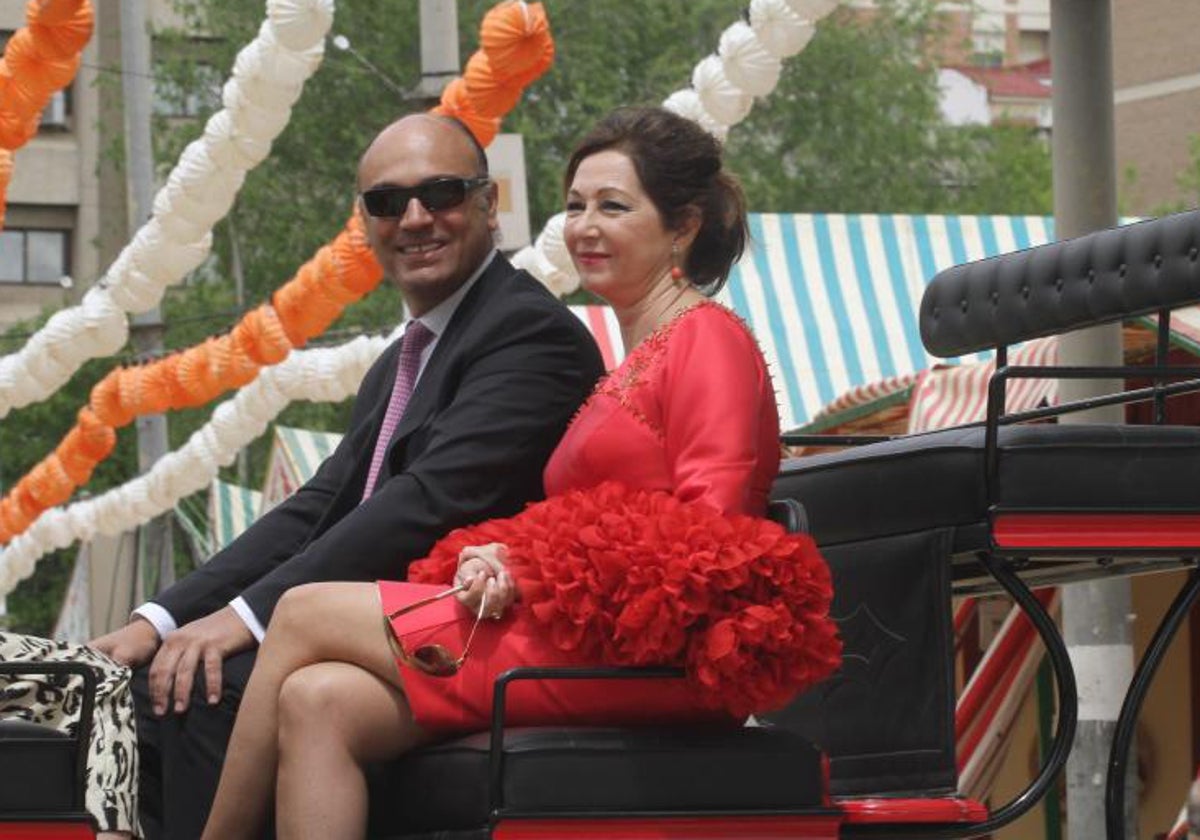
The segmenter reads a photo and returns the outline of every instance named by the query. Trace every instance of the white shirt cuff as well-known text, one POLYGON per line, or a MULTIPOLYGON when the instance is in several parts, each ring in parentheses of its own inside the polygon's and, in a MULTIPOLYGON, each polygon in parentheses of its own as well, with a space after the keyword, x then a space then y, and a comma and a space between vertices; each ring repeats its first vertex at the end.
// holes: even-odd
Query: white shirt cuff
POLYGON ((262 624, 244 599, 239 596, 229 603, 233 609, 246 625, 259 643, 263 641, 266 631, 262 624))
POLYGON ((149 622, 155 629, 161 641, 170 633, 177 629, 177 623, 166 609, 154 602, 146 602, 133 610, 133 614, 141 617, 149 622))

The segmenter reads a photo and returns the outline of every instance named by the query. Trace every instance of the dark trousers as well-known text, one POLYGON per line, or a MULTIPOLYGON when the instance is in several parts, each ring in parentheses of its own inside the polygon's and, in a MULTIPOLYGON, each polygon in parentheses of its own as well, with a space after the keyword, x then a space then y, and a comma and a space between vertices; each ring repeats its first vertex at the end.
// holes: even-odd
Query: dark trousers
POLYGON ((161 718, 153 715, 148 686, 148 666, 134 671, 133 685, 140 763, 139 809, 146 840, 193 840, 200 836, 212 805, 238 706, 257 654, 256 648, 230 657, 224 664, 221 698, 218 704, 210 706, 207 701, 203 669, 198 669, 188 710, 179 715, 169 709, 161 718))

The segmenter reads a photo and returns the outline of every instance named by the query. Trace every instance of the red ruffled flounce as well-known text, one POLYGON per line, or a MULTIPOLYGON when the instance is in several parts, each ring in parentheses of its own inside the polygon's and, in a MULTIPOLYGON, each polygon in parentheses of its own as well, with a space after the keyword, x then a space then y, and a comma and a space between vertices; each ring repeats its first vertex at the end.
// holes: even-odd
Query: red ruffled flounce
POLYGON ((781 707, 800 691, 829 676, 840 663, 841 643, 828 612, 833 591, 828 568, 809 536, 788 533, 778 524, 754 516, 726 516, 705 505, 682 502, 661 491, 631 490, 613 481, 587 489, 571 491, 532 505, 516 516, 454 531, 436 545, 429 557, 410 565, 410 582, 449 583, 455 572, 462 547, 503 541, 509 548, 508 561, 521 595, 517 608, 541 626, 555 648, 577 656, 579 661, 626 665, 681 665, 700 704, 740 716, 781 707))

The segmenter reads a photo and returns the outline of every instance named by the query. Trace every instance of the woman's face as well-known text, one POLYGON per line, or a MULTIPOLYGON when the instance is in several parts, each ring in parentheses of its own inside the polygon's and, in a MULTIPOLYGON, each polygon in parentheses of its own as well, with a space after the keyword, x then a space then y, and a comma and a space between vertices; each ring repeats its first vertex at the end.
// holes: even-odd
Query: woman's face
POLYGON ((605 150, 587 157, 579 164, 567 195, 564 238, 584 287, 616 305, 628 305, 642 298, 660 281, 668 281, 675 235, 664 227, 661 216, 643 188, 630 158, 621 151, 605 150))

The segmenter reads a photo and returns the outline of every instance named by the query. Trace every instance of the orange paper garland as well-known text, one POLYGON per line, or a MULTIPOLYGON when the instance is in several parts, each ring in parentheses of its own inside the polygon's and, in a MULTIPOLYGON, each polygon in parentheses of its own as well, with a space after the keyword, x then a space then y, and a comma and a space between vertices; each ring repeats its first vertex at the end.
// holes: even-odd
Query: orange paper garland
MULTIPOLYGON (((364 224, 357 207, 343 231, 323 247, 272 295, 272 301, 246 313, 228 333, 150 363, 113 369, 93 387, 88 404, 78 412, 77 422, 53 451, 22 478, 0 502, 0 545, 23 533, 44 510, 67 501, 115 447, 116 429, 131 423, 135 417, 206 404, 223 393, 253 381, 261 366, 279 364, 291 351, 328 329, 345 307, 376 288, 383 273, 368 243, 364 224)), ((464 78, 455 79, 443 93, 441 104, 431 110, 459 118, 485 147, 495 138, 502 117, 518 102, 523 88, 544 72, 553 61, 554 49, 542 4, 508 0, 490 10, 481 27, 482 49, 471 58, 464 78)), ((92 17, 89 0, 30 0, 27 9, 28 30, 14 51, 15 70, 0 59, 0 146, 14 149, 35 133, 43 101, 31 117, 7 106, 19 102, 27 110, 43 96, 48 101, 52 83, 72 77, 79 60, 77 54, 91 35, 92 17)), ((0 147, 0 215, 11 161, 0 147)))
POLYGON ((0 62, 0 228, 3 224, 12 167, 11 152, 27 143, 37 132, 42 112, 54 94, 68 85, 76 76, 81 60, 81 52, 91 38, 94 26, 94 14, 90 0, 30 0, 26 6, 26 26, 16 31, 8 41, 0 62))
POLYGON ((208 339, 200 344, 152 362, 113 369, 93 387, 88 406, 80 410, 76 424, 53 451, 20 480, 0 503, 0 543, 5 543, 28 528, 45 509, 64 503, 75 489, 88 481, 96 465, 111 453, 115 444, 115 429, 129 424, 138 416, 203 405, 230 390, 244 386, 254 379, 262 365, 280 363, 294 347, 299 347, 339 317, 346 304, 359 299, 378 285, 383 273, 367 243, 361 217, 355 211, 343 231, 275 293, 276 302, 284 301, 298 341, 290 341, 288 328, 274 306, 265 304, 245 314, 229 333, 208 339))
POLYGON ((484 17, 480 34, 481 48, 468 61, 464 75, 453 80, 443 91, 440 104, 431 110, 436 113, 457 118, 469 129, 483 147, 489 145, 498 133, 501 118, 517 104, 524 89, 551 66, 554 55, 554 45, 542 3, 528 3, 521 0, 507 0, 493 7, 484 17))

